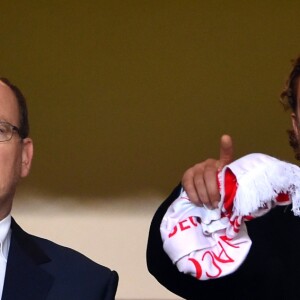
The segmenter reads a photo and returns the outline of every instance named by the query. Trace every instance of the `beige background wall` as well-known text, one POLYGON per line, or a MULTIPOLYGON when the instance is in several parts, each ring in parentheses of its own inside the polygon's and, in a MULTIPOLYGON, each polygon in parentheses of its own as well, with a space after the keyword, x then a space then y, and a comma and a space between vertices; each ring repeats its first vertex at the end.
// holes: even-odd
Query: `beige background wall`
POLYGON ((0 17, 0 74, 9 78, 21 87, 28 99, 32 136, 35 142, 35 158, 31 176, 24 181, 14 210, 18 221, 27 229, 78 249, 100 262, 118 270, 121 276, 118 298, 152 299, 175 298, 158 285, 146 272, 144 255, 148 226, 155 208, 180 179, 184 170, 195 162, 218 154, 218 138, 225 131, 234 137, 237 156, 252 152, 262 152, 293 161, 293 156, 287 144, 285 129, 289 127, 288 113, 284 113, 277 99, 290 68, 290 59, 299 54, 299 1, 142 1, 73 1, 44 0, 14 1, 1 2, 0 17), (91 224, 95 225, 91 235, 81 233, 82 228, 91 228, 91 224))

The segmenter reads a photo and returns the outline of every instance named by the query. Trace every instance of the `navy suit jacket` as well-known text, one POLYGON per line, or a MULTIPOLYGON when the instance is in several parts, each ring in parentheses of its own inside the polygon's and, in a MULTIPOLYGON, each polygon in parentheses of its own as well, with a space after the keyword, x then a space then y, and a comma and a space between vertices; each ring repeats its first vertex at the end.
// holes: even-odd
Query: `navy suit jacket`
POLYGON ((118 276, 116 272, 109 269, 94 262, 83 255, 69 248, 58 245, 48 240, 31 235, 22 230, 12 218, 11 230, 12 229, 11 241, 8 258, 3 291, 2 300, 90 300, 103 299, 108 300, 115 299, 115 295, 118 283, 118 276))
POLYGON ((172 292, 186 299, 228 299, 232 300, 249 299, 259 299, 263 300, 268 299, 293 300, 300 299, 300 217, 295 217, 291 210, 291 206, 283 207, 278 206, 262 217, 253 220, 246 223, 249 235, 252 241, 252 245, 249 253, 246 259, 240 268, 232 274, 221 278, 203 281, 200 281, 191 276, 179 272, 176 266, 175 267, 163 249, 162 241, 160 233, 160 225, 163 217, 171 203, 177 198, 180 192, 181 186, 178 186, 173 192, 158 209, 155 214, 151 224, 149 235, 147 251, 147 259, 148 269, 153 276, 163 285, 172 292))

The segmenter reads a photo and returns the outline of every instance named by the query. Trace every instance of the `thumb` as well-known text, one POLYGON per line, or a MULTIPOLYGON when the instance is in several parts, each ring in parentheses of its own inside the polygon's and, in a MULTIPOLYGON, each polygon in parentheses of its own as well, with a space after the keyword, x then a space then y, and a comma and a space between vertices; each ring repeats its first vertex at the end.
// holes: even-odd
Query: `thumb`
POLYGON ((220 155, 217 167, 219 168, 217 169, 221 169, 226 165, 232 162, 233 160, 234 153, 233 148, 233 142, 231 136, 225 134, 224 136, 223 134, 220 140, 220 155))

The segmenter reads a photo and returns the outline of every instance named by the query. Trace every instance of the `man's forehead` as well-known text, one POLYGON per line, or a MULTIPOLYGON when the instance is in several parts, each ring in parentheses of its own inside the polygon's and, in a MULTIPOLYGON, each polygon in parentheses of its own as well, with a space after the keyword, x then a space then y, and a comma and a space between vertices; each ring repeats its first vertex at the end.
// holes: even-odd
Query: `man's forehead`
POLYGON ((3 94, 6 96, 13 96, 11 97, 15 98, 15 95, 11 88, 6 83, 1 80, 0 81, 0 92, 3 96, 3 94))
POLYGON ((14 93, 8 85, 4 82, 0 80, 0 112, 2 115, 5 111, 6 112, 10 114, 13 113, 13 114, 17 113, 18 115, 18 106, 16 97, 14 93))

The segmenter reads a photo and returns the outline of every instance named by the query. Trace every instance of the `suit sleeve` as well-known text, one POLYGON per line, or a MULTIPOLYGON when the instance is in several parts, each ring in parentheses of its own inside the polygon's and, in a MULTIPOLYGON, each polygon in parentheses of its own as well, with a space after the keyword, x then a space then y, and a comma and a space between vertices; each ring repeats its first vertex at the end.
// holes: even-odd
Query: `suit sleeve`
POLYGON ((119 280, 117 272, 113 271, 112 271, 108 281, 107 286, 106 292, 104 298, 100 298, 100 300, 114 300, 115 298, 116 293, 118 284, 118 280, 119 280))

